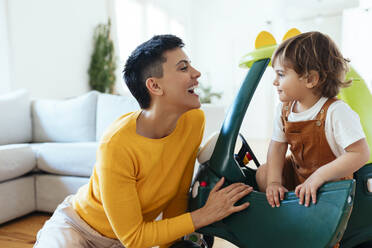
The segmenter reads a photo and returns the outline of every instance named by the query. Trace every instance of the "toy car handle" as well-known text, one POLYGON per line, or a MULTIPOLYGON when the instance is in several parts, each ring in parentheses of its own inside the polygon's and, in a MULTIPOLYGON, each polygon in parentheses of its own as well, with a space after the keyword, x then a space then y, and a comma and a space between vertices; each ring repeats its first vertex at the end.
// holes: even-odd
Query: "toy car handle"
POLYGON ((225 177, 226 180, 231 183, 244 181, 245 176, 239 165, 238 166, 234 158, 234 149, 238 134, 247 109, 262 76, 271 59, 267 58, 254 62, 254 63, 246 76, 235 100, 230 108, 228 113, 223 123, 217 142, 210 160, 210 168, 216 175, 225 177), (229 164, 236 164, 236 166, 229 166, 229 164))

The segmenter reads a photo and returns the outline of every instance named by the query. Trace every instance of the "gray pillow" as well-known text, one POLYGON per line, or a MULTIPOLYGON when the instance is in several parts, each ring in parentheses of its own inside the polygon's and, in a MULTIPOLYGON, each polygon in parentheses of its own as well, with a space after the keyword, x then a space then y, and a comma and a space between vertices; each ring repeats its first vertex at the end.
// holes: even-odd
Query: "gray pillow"
POLYGON ((29 94, 26 90, 22 89, 17 91, 6 94, 0 96, 0 114, 1 118, 0 125, 0 145, 8 144, 23 143, 31 142, 32 136, 31 119, 29 94))
POLYGON ((32 104, 33 142, 78 142, 95 141, 97 96, 99 92, 92 91, 83 95, 65 100, 35 100, 32 104))

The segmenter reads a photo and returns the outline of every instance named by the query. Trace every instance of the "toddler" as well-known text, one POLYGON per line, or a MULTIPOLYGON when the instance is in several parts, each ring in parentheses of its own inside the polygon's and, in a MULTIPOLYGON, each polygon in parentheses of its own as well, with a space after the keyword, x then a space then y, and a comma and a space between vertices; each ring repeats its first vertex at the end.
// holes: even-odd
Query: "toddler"
POLYGON ((258 169, 256 177, 260 191, 266 192, 268 203, 273 207, 279 207, 285 193, 289 190, 294 190, 299 199, 299 203, 309 207, 310 201, 315 205, 318 188, 326 182, 353 178, 353 173, 363 166, 369 160, 369 149, 357 114, 344 102, 336 98, 340 88, 349 86, 352 81, 345 81, 345 75, 348 69, 348 61, 342 55, 333 41, 327 36, 319 32, 307 32, 291 38, 281 43, 274 53, 272 60, 272 65, 276 74, 273 84, 276 88, 281 102, 278 107, 274 125, 273 135, 268 151, 267 162, 258 169), (286 157, 288 145, 290 149, 290 155, 286 157))

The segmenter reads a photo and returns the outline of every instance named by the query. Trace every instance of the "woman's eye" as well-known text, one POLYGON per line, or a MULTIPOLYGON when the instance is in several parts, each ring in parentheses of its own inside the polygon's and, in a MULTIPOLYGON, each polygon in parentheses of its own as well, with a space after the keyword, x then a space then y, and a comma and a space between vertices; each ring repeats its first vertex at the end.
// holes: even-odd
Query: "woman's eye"
POLYGON ((280 77, 283 77, 284 75, 280 73, 278 73, 279 78, 280 77))
POLYGON ((183 68, 182 66, 181 71, 187 71, 188 67, 186 66, 184 67, 183 68))

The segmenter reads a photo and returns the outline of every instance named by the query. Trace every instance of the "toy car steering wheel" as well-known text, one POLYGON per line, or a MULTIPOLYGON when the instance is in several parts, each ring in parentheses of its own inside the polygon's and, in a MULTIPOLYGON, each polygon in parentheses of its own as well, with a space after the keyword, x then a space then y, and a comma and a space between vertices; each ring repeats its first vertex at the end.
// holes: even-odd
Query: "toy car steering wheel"
POLYGON ((238 153, 236 155, 235 153, 235 158, 238 163, 241 167, 246 167, 247 162, 244 161, 246 160, 248 161, 253 160, 257 168, 261 165, 260 164, 254 153, 241 133, 239 133, 239 136, 240 140, 242 143, 241 147, 238 153))

